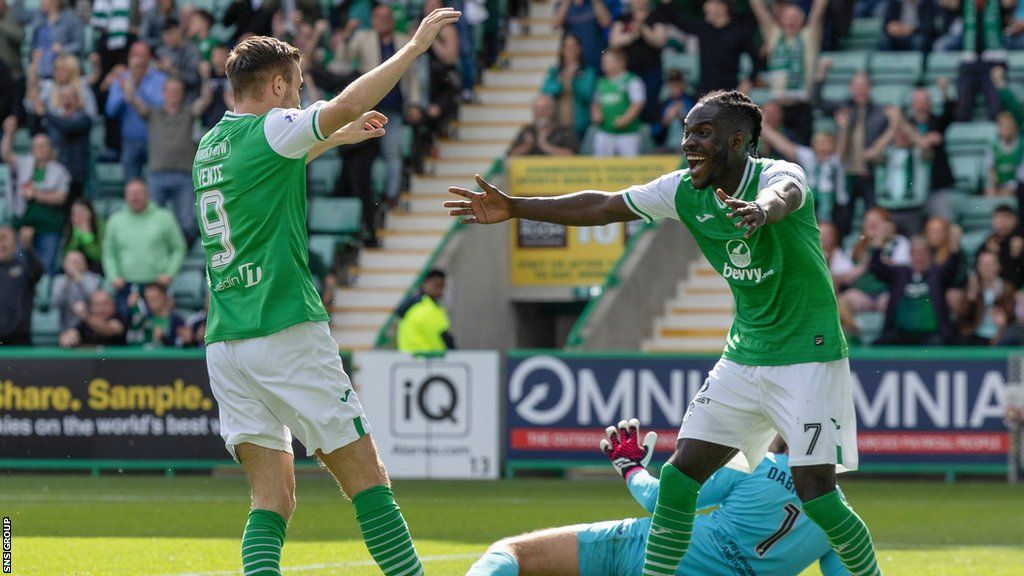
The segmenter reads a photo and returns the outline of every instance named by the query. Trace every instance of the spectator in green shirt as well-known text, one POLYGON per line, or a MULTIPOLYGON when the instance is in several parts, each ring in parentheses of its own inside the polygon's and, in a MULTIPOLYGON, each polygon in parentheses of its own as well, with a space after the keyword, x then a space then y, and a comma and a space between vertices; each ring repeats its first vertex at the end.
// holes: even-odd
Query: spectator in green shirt
POLYGON ((68 172, 56 159, 50 138, 44 134, 37 134, 32 140, 31 154, 19 155, 13 153, 13 141, 17 126, 16 118, 11 116, 3 121, 3 137, 0 141, 0 155, 13 174, 14 188, 10 195, 10 207, 17 228, 30 228, 33 232, 33 247, 47 273, 54 274, 65 218, 65 203, 68 197, 71 178, 68 172))
POLYGON ((184 344, 179 339, 179 334, 185 324, 181 316, 173 310, 173 301, 164 285, 152 283, 145 286, 141 299, 135 291, 129 296, 130 316, 130 325, 127 339, 130 344, 140 344, 147 347, 180 347, 184 344))
POLYGON ((125 186, 126 207, 112 215, 107 224, 103 239, 103 266, 107 280, 116 291, 119 315, 126 316, 128 311, 127 298, 133 290, 137 292, 146 284, 157 283, 165 287, 169 286, 172 278, 179 270, 186 253, 185 241, 181 229, 171 212, 150 202, 145 182, 140 179, 128 180, 125 186))

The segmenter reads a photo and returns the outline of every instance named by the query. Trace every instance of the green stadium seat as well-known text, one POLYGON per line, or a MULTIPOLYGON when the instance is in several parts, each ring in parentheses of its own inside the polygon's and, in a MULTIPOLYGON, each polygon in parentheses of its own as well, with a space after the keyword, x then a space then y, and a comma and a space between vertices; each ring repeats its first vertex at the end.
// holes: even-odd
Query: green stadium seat
POLYGON ((51 300, 52 276, 44 274, 36 285, 35 287, 34 304, 35 308, 44 311, 49 309, 51 300))
POLYGON ((673 50, 662 50, 662 66, 665 71, 674 69, 681 70, 689 86, 695 86, 699 80, 700 76, 699 60, 696 54, 681 52, 673 50))
POLYGON ((752 88, 749 93, 749 97, 758 105, 762 105, 773 99, 772 91, 768 88, 752 88))
POLYGON ((196 270, 205 273, 206 259, 205 251, 200 241, 194 242, 185 259, 182 266, 182 270, 196 270))
POLYGON ((947 152, 951 156, 972 155, 983 155, 988 146, 994 141, 997 135, 996 125, 992 122, 983 121, 979 122, 953 122, 947 131, 945 140, 947 152))
POLYGON ((956 182, 957 188, 969 194, 974 194, 979 191, 983 183, 983 174, 981 157, 976 155, 958 155, 951 158, 951 166, 956 182))
POLYGON ((822 91, 821 95, 823 99, 830 101, 844 101, 850 99, 849 89, 847 84, 827 84, 822 87, 822 91))
POLYGON ((328 234, 311 234, 309 237, 309 251, 319 257, 322 262, 329 268, 333 268, 338 240, 336 236, 328 234))
POLYGON ((987 231, 991 229, 991 216, 996 207, 1008 205, 1015 210, 1017 209, 1017 202, 1015 197, 998 197, 994 198, 978 196, 971 196, 962 199, 954 205, 955 220, 966 232, 977 231, 987 231))
POLYGON ((9 211, 9 202, 6 201, 6 189, 8 174, 8 167, 5 165, 0 165, 0 194, 4 195, 5 199, 0 201, 0 223, 7 223, 10 216, 9 211))
POLYGON ((972 269, 974 264, 974 257, 983 244, 991 234, 991 230, 987 228, 969 231, 964 233, 960 242, 961 252, 965 258, 965 263, 969 269, 972 269))
POLYGON ((205 275, 202 271, 182 269, 172 280, 170 288, 174 296, 175 305, 185 308, 199 309, 203 307, 203 303, 206 285, 206 280, 205 275))
POLYGON ((13 145, 14 152, 21 154, 26 154, 30 152, 31 146, 31 136, 28 130, 20 127, 15 133, 13 145))
POLYGON ((125 179, 123 167, 120 163, 98 162, 95 165, 96 188, 95 189, 96 195, 102 197, 122 197, 124 192, 124 185, 125 179))
POLYGON ((1024 76, 1024 51, 1013 50, 1007 52, 1007 62, 1008 78, 1016 80, 1021 80, 1024 76))
POLYGON ((900 85, 876 85, 872 87, 871 94, 872 99, 879 104, 885 106, 897 106, 901 107, 909 100, 910 89, 908 86, 900 85))
POLYGON ((308 212, 309 216, 308 224, 311 232, 317 234, 328 234, 336 236, 358 236, 361 230, 362 201, 357 198, 333 198, 315 197, 311 200, 308 212))
POLYGON ((821 58, 827 58, 833 61, 825 78, 826 84, 847 84, 852 76, 858 72, 868 70, 869 52, 865 51, 845 51, 841 52, 825 52, 821 54, 821 58))
POLYGON ((874 50, 877 46, 878 40, 882 27, 882 20, 879 18, 855 18, 852 22, 849 36, 843 40, 842 44, 845 50, 874 50))
POLYGON ((873 83, 878 84, 889 84, 910 85, 916 83, 922 74, 924 61, 923 54, 919 52, 877 52, 872 55, 870 65, 870 72, 873 83))
POLYGON ((880 337, 884 328, 885 316, 885 312, 862 312, 855 315, 855 322, 860 330, 860 337, 862 344, 869 345, 880 337))
POLYGON ((35 309, 32 313, 32 327, 31 334, 33 345, 38 346, 57 346, 59 342, 60 327, 59 320, 59 312, 55 309, 44 310, 35 309))
POLYGON ((96 198, 91 201, 96 212, 96 214, 104 219, 109 219, 113 214, 122 209, 125 205, 123 198, 105 197, 99 197, 101 198, 96 198))
POLYGON ((925 81, 929 84, 933 84, 939 77, 944 77, 950 80, 951 85, 954 85, 960 63, 962 56, 960 52, 931 52, 927 59, 925 77, 925 81))
POLYGON ((337 181, 340 175, 342 160, 335 153, 328 153, 309 163, 309 175, 307 181, 309 188, 314 196, 327 196, 333 193, 337 181))

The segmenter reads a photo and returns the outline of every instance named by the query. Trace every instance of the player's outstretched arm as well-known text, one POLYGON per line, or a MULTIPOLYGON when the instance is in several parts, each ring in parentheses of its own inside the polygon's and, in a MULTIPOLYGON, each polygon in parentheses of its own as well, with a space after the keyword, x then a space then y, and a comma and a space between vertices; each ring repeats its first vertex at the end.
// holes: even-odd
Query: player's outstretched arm
POLYGON ((390 58, 379 66, 355 80, 338 95, 321 108, 318 118, 318 126, 321 134, 331 134, 350 122, 355 120, 378 103, 382 98, 390 92, 417 58, 430 47, 442 28, 457 21, 462 13, 449 8, 439 8, 423 18, 412 39, 390 58))
POLYGON ((371 111, 365 113, 358 119, 347 124, 330 135, 325 141, 316 143, 310 150, 306 159, 307 164, 330 149, 342 145, 359 143, 369 139, 382 137, 385 133, 385 126, 389 119, 383 114, 376 111, 371 111))
POLYGON ((451 216, 461 217, 461 222, 467 224, 493 224, 513 218, 518 218, 574 226, 592 226, 640 219, 627 205, 622 192, 583 191, 565 195, 546 197, 511 197, 483 179, 480 175, 476 175, 476 180, 482 191, 476 192, 460 187, 450 187, 448 191, 465 199, 445 202, 443 206, 448 209, 451 216))
POLYGON ((748 229, 744 237, 749 237, 758 228, 778 222, 801 207, 804 196, 804 192, 797 180, 785 179, 763 189, 759 191, 756 199, 752 203, 728 196, 720 189, 716 189, 716 196, 732 210, 726 217, 735 220, 735 227, 748 229))

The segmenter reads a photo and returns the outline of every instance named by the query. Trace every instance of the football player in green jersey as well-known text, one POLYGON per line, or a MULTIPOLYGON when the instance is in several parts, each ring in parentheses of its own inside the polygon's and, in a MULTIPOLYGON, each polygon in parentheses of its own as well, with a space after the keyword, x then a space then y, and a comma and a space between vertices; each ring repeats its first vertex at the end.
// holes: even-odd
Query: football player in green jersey
POLYGON ((334 146, 383 135, 386 117, 371 110, 396 84, 417 58, 428 49, 442 28, 457 21, 461 13, 448 8, 431 12, 421 22, 413 38, 383 64, 353 82, 337 97, 300 110, 301 54, 291 45, 271 37, 252 37, 235 46, 225 66, 236 107, 201 139, 194 162, 193 177, 210 291, 210 306, 206 335, 208 372, 220 415, 220 431, 231 454, 243 465, 251 488, 252 506, 242 539, 242 560, 244 575, 280 574, 280 559, 287 523, 296 505, 292 434, 334 475, 343 491, 351 497, 360 529, 371 556, 386 576, 422 576, 423 569, 372 439, 363 410, 342 367, 337 344, 330 335, 327 314, 313 286, 309 270, 306 225, 306 162, 334 146))
POLYGON ((735 317, 721 358, 684 414, 676 450, 660 474, 660 490, 647 542, 643 572, 644 576, 672 576, 689 544, 699 488, 726 461, 756 470, 777 430, 790 446, 794 484, 805 514, 825 531, 834 550, 852 575, 880 576, 871 538, 866 526, 836 491, 836 471, 857 468, 856 425, 846 343, 841 330, 831 278, 821 250, 812 197, 801 168, 789 162, 752 157, 761 131, 761 111, 745 94, 720 90, 703 96, 686 117, 682 149, 689 167, 617 192, 584 191, 555 197, 510 197, 477 176, 482 193, 455 187, 448 189, 463 199, 444 203, 464 223, 496 223, 514 217, 574 226, 589 226, 642 219, 648 222, 664 219, 680 220, 690 231, 707 260, 728 282, 735 298, 735 317))

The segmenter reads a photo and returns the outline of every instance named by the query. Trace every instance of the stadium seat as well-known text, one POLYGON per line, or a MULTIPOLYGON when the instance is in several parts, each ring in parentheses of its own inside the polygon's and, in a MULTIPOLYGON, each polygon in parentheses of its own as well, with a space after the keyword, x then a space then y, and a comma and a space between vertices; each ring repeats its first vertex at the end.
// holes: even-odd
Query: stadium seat
POLYGON ((122 197, 124 192, 124 185, 125 179, 123 167, 120 163, 98 162, 95 165, 96 188, 95 189, 96 195, 100 197, 122 197))
POLYGON ((983 184, 982 173, 983 173, 982 166, 981 157, 976 155, 959 155, 951 158, 951 167, 956 181, 956 185, 958 189, 969 194, 974 194, 978 192, 983 184))
POLYGON ((1021 80, 1024 76, 1024 51, 1012 50, 1007 52, 1007 77, 1016 80, 1021 80))
POLYGON ((329 195, 334 191, 337 180, 340 175, 342 160, 335 154, 329 153, 318 158, 309 164, 309 172, 308 185, 313 196, 325 196, 329 195))
POLYGON ((35 308, 46 311, 50 306, 52 282, 52 275, 44 274, 36 285, 35 287, 34 304, 35 308))
POLYGON ((699 61, 696 54, 685 53, 673 50, 662 50, 662 66, 665 71, 676 69, 681 70, 689 86, 695 86, 699 80, 700 76, 699 61))
POLYGON ((923 54, 919 52, 876 52, 871 56, 870 67, 870 74, 874 84, 887 84, 910 85, 916 83, 922 74, 924 60, 923 54))
POLYGON ((336 237, 343 236, 357 236, 361 230, 361 223, 362 201, 357 198, 349 198, 315 197, 311 200, 308 212, 309 216, 308 222, 310 231, 316 234, 328 234, 336 237))
POLYGON ((996 207, 1007 205, 1016 210, 1018 205, 1015 197, 994 197, 971 196, 963 198, 954 205, 955 220, 966 232, 975 231, 987 231, 991 229, 991 216, 996 207))
POLYGON ((880 337, 884 328, 885 318, 885 312, 864 312, 856 314, 855 321, 860 330, 860 337, 862 344, 869 345, 880 337))
POLYGON ((205 275, 202 271, 182 269, 172 280, 170 288, 174 296, 175 305, 184 308, 198 309, 203 307, 206 283, 205 275))
POLYGON ((106 197, 100 197, 94 199, 91 201, 96 212, 97 216, 108 219, 116 212, 123 208, 125 204, 124 198, 106 197))
POLYGON ((951 155, 957 155, 963 152, 983 153, 990 143, 994 141, 997 135, 996 125, 992 122, 980 121, 978 122, 955 122, 950 125, 946 135, 946 144, 947 152, 951 155))
POLYGON ((927 59, 925 78, 926 83, 933 84, 939 77, 944 77, 950 80, 951 85, 955 84, 955 81, 962 56, 960 52, 931 52, 927 59))
MULTIPOLYGON (((762 105, 772 100, 773 96, 770 88, 752 88, 749 93, 751 100, 757 104, 762 105)), ((825 86, 825 92, 827 93, 828 86, 825 86)))
POLYGON ((32 328, 31 332, 33 345, 38 346, 57 346, 59 342, 59 338, 60 328, 58 311, 54 309, 44 310, 34 309, 32 313, 32 328))
POLYGON ((883 106, 897 106, 901 107, 909 100, 910 87, 903 85, 876 85, 872 87, 871 94, 873 100, 883 106))
POLYGON ((335 256, 338 239, 337 237, 329 234, 311 234, 309 237, 309 248, 310 252, 317 255, 325 265, 332 268, 335 261, 335 256))
POLYGON ((852 21, 849 36, 841 42, 845 50, 872 50, 877 47, 878 39, 882 29, 882 20, 879 18, 856 18, 852 21))
POLYGON ((841 52, 826 52, 821 54, 821 58, 827 58, 833 61, 825 78, 826 84, 847 84, 850 78, 858 72, 868 70, 869 53, 866 51, 845 51, 841 52))
POLYGON ((963 235, 960 242, 961 252, 964 257, 966 267, 973 270, 975 255, 985 241, 991 234, 990 229, 979 229, 966 232, 963 235))

